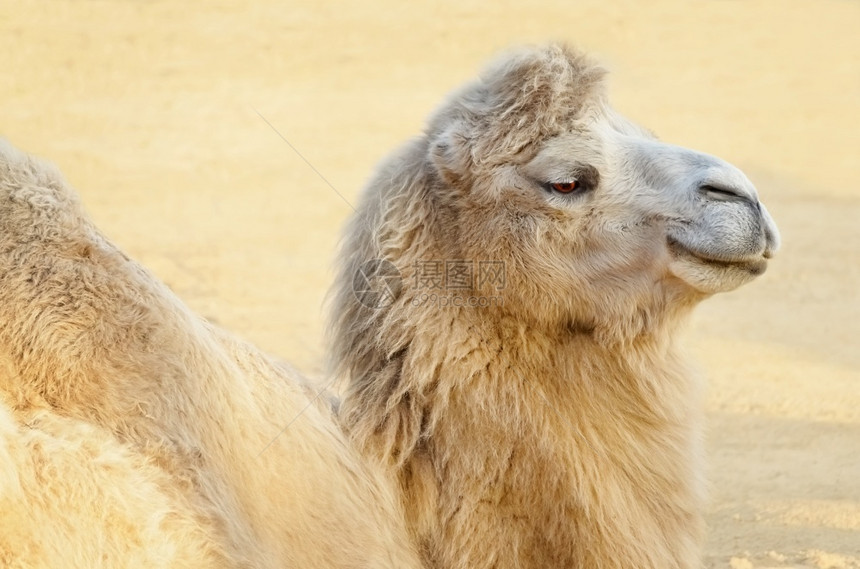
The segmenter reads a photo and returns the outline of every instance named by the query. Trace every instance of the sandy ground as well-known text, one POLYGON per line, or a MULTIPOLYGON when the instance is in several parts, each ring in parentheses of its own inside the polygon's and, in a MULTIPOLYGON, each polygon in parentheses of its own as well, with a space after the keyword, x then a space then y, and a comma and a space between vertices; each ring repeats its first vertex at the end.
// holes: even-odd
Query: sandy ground
POLYGON ((323 301, 337 236, 358 191, 377 161, 404 139, 417 133, 435 105, 501 47, 561 38, 596 52, 612 71, 611 94, 617 108, 669 141, 720 155, 747 170, 783 231, 784 248, 763 279, 737 292, 712 299, 698 309, 687 338, 710 381, 708 445, 712 484, 707 567, 860 567, 860 137, 860 3, 847 1, 541 2, 495 2, 490 9, 477 1, 341 3, 285 2, 200 2, 56 0, 0 3, 0 133, 22 148, 54 160, 78 189, 97 222, 119 244, 162 277, 199 312, 312 373, 320 372, 323 301), (343 200, 269 127, 261 114, 342 194, 343 200))

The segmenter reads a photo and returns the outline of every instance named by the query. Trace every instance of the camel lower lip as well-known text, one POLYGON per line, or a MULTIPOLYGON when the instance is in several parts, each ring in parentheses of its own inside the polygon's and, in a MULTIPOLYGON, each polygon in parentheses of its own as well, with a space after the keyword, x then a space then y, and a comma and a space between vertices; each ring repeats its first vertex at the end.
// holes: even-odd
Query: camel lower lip
POLYGON ((752 260, 748 259, 731 260, 714 258, 702 253, 689 248, 673 238, 669 238, 668 243, 670 250, 676 255, 694 259, 698 261, 712 266, 745 271, 754 276, 760 275, 764 273, 767 267, 767 261, 763 259, 752 260))

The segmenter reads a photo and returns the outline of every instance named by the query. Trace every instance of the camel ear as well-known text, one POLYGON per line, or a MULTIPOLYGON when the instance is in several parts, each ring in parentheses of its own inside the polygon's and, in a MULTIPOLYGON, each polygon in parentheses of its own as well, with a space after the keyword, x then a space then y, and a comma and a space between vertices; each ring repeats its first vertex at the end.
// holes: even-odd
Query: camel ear
POLYGON ((463 132, 461 124, 454 124, 440 133, 431 141, 429 151, 429 158, 436 168, 441 178, 450 184, 455 184, 467 179, 472 168, 473 164, 470 141, 463 132))

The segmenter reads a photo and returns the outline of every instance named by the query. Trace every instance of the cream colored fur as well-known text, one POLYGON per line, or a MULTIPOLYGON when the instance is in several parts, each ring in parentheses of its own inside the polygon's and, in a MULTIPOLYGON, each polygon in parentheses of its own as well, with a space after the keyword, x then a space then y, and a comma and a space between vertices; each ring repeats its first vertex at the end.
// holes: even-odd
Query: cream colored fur
POLYGON ((674 339, 677 328, 695 304, 713 293, 733 289, 760 274, 779 243, 776 228, 747 179, 737 169, 714 157, 662 143, 612 110, 603 96, 603 71, 583 56, 559 45, 513 53, 489 68, 480 79, 454 94, 431 119, 426 133, 389 159, 368 187, 346 234, 332 310, 332 357, 336 372, 347 379, 340 417, 355 446, 397 480, 410 531, 427 567, 446 569, 518 568, 663 569, 699 567, 702 497, 700 380, 686 366, 674 339), (423 266, 447 262, 472 262, 473 280, 464 290, 422 283, 423 266), (354 289, 392 277, 374 273, 375 258, 393 263, 403 278, 393 301, 374 304, 354 289), (505 283, 480 278, 481 261, 504 263, 505 283), (580 183, 569 196, 553 189, 550 183, 580 183))
POLYGON ((164 285, 108 242, 90 223, 72 192, 54 169, 2 143, 0 151, 0 566, 36 568, 150 567, 339 568, 406 568, 419 566, 405 535, 399 503, 385 481, 350 448, 325 407, 313 405, 296 374, 193 315, 164 285))

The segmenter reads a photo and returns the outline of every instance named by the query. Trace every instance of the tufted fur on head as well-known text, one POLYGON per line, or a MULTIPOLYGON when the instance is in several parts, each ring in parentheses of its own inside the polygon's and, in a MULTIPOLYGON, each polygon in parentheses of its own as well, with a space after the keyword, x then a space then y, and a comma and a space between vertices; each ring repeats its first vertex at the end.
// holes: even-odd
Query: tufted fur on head
POLYGON ((665 144, 614 112, 604 96, 602 68, 565 46, 553 45, 508 54, 452 97, 431 118, 425 134, 390 157, 371 181, 346 231, 333 293, 330 328, 333 372, 346 380, 340 420, 358 448, 397 479, 410 528, 429 568, 689 568, 698 566, 702 489, 699 465, 699 386, 675 349, 674 332, 685 314, 707 295, 736 287, 757 275, 777 244, 775 227, 743 174, 716 158, 665 144), (737 244, 730 252, 725 237, 737 244))

